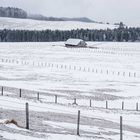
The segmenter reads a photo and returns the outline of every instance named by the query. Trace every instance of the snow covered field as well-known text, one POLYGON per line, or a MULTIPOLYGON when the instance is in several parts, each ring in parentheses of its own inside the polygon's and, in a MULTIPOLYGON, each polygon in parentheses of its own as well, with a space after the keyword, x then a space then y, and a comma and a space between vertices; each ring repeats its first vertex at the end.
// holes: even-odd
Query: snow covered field
MULTIPOLYGON (((140 43, 130 43, 88 42, 88 45, 92 47, 97 47, 97 49, 81 48, 74 49, 64 47, 64 42, 52 42, 50 43, 0 43, 0 86, 6 86, 44 92, 41 96, 41 101, 37 101, 36 99, 20 98, 17 97, 17 92, 13 91, 9 91, 4 92, 4 96, 0 96, 1 118, 0 122, 5 119, 16 119, 21 126, 25 126, 25 103, 28 102, 30 106, 31 127, 30 131, 6 124, 0 125, 0 136, 4 139, 37 139, 42 140, 47 139, 51 140, 66 139, 86 140, 90 139, 105 140, 119 140, 119 120, 120 116, 123 116, 124 131, 124 139, 136 140, 140 140, 140 112, 136 110, 136 103, 138 103, 140 99, 140 51, 140 43), (80 137, 76 136, 77 111, 81 109, 81 116, 80 137), (58 104, 53 103, 54 99, 53 95, 58 95, 58 104), (123 100, 125 104, 124 110, 121 110, 121 104, 123 100), (75 97, 78 104, 77 106, 72 104, 75 97), (109 109, 105 109, 105 101, 108 101, 108 105, 109 109), (92 107, 89 107, 89 100, 92 99, 92 107)), ((35 98, 36 95, 30 95, 35 98)))
POLYGON ((81 29, 108 29, 106 28, 113 29, 119 27, 115 25, 92 23, 87 23, 83 22, 69 21, 42 21, 27 19, 8 18, 6 18, 0 17, 0 29, 11 29, 28 30, 44 30, 48 29, 55 30, 64 30, 81 29))

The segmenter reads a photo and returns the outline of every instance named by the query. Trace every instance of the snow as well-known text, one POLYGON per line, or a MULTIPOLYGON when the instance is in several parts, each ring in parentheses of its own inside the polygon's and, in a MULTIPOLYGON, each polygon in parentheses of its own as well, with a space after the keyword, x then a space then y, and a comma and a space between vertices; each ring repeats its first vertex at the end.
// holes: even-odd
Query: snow
POLYGON ((23 140, 44 140, 46 139, 40 138, 36 138, 29 136, 22 135, 20 134, 16 134, 5 132, 1 132, 0 135, 4 137, 2 138, 13 140, 20 140, 18 139, 23 140))
POLYGON ((81 29, 108 29, 106 28, 113 29, 119 27, 115 25, 102 24, 96 23, 89 23, 73 21, 43 21, 28 19, 24 19, 8 18, 0 17, 0 29, 11 29, 28 30, 44 30, 48 29, 53 30, 64 30, 81 29))
POLYGON ((47 138, 36 138, 29 136, 22 135, 20 134, 16 134, 4 132, 0 133, 1 136, 2 134, 3 138, 4 138, 12 140, 20 140, 18 139, 23 140, 67 140, 65 139, 70 140, 97 140, 94 138, 95 139, 91 138, 89 138, 85 137, 87 138, 82 137, 84 138, 77 136, 69 135, 55 134, 49 134, 45 137, 47 138))
MULTIPOLYGON (((114 130, 110 129, 107 129, 105 130, 99 127, 91 126, 87 125, 89 126, 85 125, 80 125, 80 129, 81 131, 94 132, 96 134, 105 135, 105 132, 108 133, 116 133, 116 136, 114 137, 115 136, 111 137, 113 136, 108 136, 108 140, 109 138, 113 138, 114 140, 118 140, 119 138, 119 130, 115 129, 117 130, 113 129, 114 130)), ((55 127, 60 127, 60 128, 62 127, 72 129, 76 129, 76 125, 74 124, 68 123, 58 122, 60 123, 56 122, 46 121, 45 124, 55 127)), ((124 139, 126 138, 130 138, 128 139, 132 138, 130 137, 134 138, 135 134, 125 131, 124 134, 124 136, 125 134, 124 139), (126 135, 129 133, 129 136, 126 135)), ((105 137, 107 136, 103 136, 105 137)))
MULTIPOLYGON (((14 91, 4 91, 4 96, 0 96, 0 106, 3 111, 2 114, 8 110, 11 111, 18 111, 25 112, 25 103, 29 102, 29 110, 38 113, 44 113, 44 118, 41 118, 43 125, 46 125, 45 129, 52 128, 56 131, 57 130, 64 134, 55 134, 47 133, 44 138, 42 137, 37 138, 33 136, 28 136, 21 133, 23 130, 18 134, 7 131, 0 131, 0 135, 8 139, 15 139, 19 137, 21 140, 28 139, 38 139, 42 140, 47 139, 51 140, 66 139, 74 139, 78 140, 91 139, 119 140, 119 122, 120 116, 123 116, 124 132, 124 139, 136 140, 140 139, 139 130, 140 132, 140 112, 136 110, 136 103, 139 103, 140 95, 139 90, 140 92, 140 43, 119 43, 103 42, 105 43, 97 42, 87 42, 89 47, 97 47, 97 49, 81 48, 64 48, 64 42, 51 42, 49 43, 1 43, 0 48, 0 85, 25 89, 43 92, 40 96, 40 101, 36 101, 36 94, 32 93, 24 93, 22 98, 18 98, 18 93, 14 91), (65 114, 69 116, 68 119, 71 119, 77 115, 78 110, 80 110, 82 119, 85 117, 85 121, 80 125, 81 137, 78 137, 73 135, 69 135, 69 130, 76 131, 76 120, 67 120, 65 119, 65 114), (57 120, 57 116, 54 120, 45 119, 45 115, 51 113, 64 115, 64 116, 61 120, 57 120), (54 95, 58 95, 58 104, 54 104, 54 95), (77 105, 73 105, 74 98, 77 98, 77 105), (105 109, 105 103, 108 99, 108 109, 105 109), (123 100, 125 104, 124 110, 121 109, 123 100), (89 102, 92 98, 92 107, 89 107, 89 102), (61 126, 65 128, 65 132, 61 130, 61 126), (89 119, 94 119, 89 123, 89 119)), ((18 131, 18 127, 11 125, 6 125, 11 131, 15 130, 18 131)), ((1 122, 6 119, 5 115, 0 118, 1 122)))
MULTIPOLYGON (((20 140, 18 139, 23 140, 67 140, 65 139, 70 140, 104 140, 104 138, 99 138, 101 139, 94 137, 96 138, 86 137, 82 137, 70 135, 66 135, 58 134, 60 135, 56 134, 48 134, 46 138, 36 138, 29 136, 28 136, 17 134, 10 133, 6 132, 1 132, 3 133, 0 133, 1 136, 2 134, 3 138, 4 138, 12 140, 20 140)), ((137 137, 134 139, 134 138, 133 135, 128 135, 124 137, 124 139, 131 140, 139 140, 139 137, 137 137)), ((117 140, 120 138, 118 137, 114 138, 112 137, 113 140, 117 140)))

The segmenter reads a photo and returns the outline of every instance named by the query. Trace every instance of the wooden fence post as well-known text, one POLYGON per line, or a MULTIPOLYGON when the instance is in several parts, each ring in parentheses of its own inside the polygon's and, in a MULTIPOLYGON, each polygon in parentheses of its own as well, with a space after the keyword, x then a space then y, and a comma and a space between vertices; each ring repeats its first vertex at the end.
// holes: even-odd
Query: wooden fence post
POLYGON ((92 100, 90 98, 90 107, 92 107, 92 100))
POLYGON ((1 90, 1 94, 3 97, 3 93, 4 89, 2 85, 1 90))
POLYGON ((22 95, 20 94, 22 94, 22 90, 20 88, 19 93, 19 94, 20 99, 22 95))
POLYGON ((109 73, 108 69, 107 71, 107 75, 109 73))
POLYGON ((78 114, 77 125, 77 135, 79 136, 80 135, 79 131, 80 127, 80 110, 78 110, 78 114))
POLYGON ((100 72, 101 73, 103 73, 102 68, 100 72))
POLYGON ((55 95, 55 103, 57 103, 57 95, 55 95))
POLYGON ((122 110, 124 110, 124 102, 122 102, 122 110))
POLYGON ((40 96, 39 95, 39 91, 37 94, 37 100, 39 101, 40 96))
POLYGON ((106 101, 106 109, 108 109, 108 101, 106 101))
POLYGON ((98 73, 98 70, 96 68, 96 73, 98 73))
POLYGON ((76 98, 74 98, 74 102, 73 105, 77 105, 76 98))
POLYGON ((29 129, 29 106, 27 102, 26 105, 26 129, 29 129))
POLYGON ((123 129, 122 124, 123 126, 122 121, 122 116, 120 116, 120 140, 123 140, 123 129))
POLYGON ((139 111, 139 105, 140 104, 136 103, 136 111, 139 111))

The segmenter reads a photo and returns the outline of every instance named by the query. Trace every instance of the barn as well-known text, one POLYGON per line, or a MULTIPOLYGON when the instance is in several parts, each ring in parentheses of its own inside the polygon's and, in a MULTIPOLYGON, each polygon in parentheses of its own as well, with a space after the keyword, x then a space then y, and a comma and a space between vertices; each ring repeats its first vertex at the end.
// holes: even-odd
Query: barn
POLYGON ((68 39, 65 43, 65 46, 68 47, 86 47, 87 45, 87 44, 84 40, 80 39, 77 39, 72 38, 68 39))

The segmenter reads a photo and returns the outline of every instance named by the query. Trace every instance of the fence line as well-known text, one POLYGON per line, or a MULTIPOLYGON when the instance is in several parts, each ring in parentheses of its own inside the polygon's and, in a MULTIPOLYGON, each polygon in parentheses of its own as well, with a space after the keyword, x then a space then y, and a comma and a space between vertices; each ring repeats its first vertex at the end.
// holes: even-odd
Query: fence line
MULTIPOLYGON (((60 109, 56 109, 47 107, 43 107, 35 105, 31 105, 30 103, 30 107, 40 108, 40 109, 44 110, 45 109, 49 109, 53 111, 61 111, 59 112, 67 113, 71 115, 75 115, 76 112, 74 111, 75 112, 60 109)), ((91 115, 82 113, 81 114, 80 116, 84 117, 88 117, 87 116, 91 118, 101 119, 106 120, 104 119, 109 120, 118 121, 118 119, 116 119, 108 117, 105 116, 105 117, 95 115, 91 115)), ((3 100, 8 102, 11 103, 15 103, 19 105, 22 105, 24 107, 14 107, 6 105, 1 105, 0 103, 0 106, 7 107, 15 110, 19 110, 24 109, 25 110, 24 106, 25 104, 24 103, 20 103, 12 101, 5 100, 3 100)), ((127 121, 131 122, 140 123, 140 121, 136 121, 125 119, 123 120, 126 121, 127 123, 127 121)))
MULTIPOLYGON (((19 98, 32 99, 42 102, 45 102, 43 103, 48 102, 58 104, 68 104, 80 106, 90 107, 90 108, 96 107, 98 108, 99 106, 94 105, 96 104, 92 105, 92 101, 95 101, 91 99, 86 100, 87 101, 89 100, 89 105, 81 105, 77 103, 77 98, 74 97, 72 100, 72 98, 68 99, 67 97, 59 96, 55 94, 48 94, 44 92, 34 91, 23 89, 19 88, 21 89, 9 87, 0 86, 1 88, 1 96, 5 96, 5 92, 9 92, 11 93, 10 88, 11 89, 15 89, 17 91, 15 91, 17 95, 17 99, 19 96, 19 98), (43 101, 48 99, 47 98, 47 97, 51 97, 54 98, 54 102, 53 100, 51 101, 43 101), (61 99, 63 98, 64 100, 64 97, 67 102, 61 102, 59 101, 58 103, 58 98, 61 99), (34 97, 30 97, 30 95, 37 95, 34 97), (27 93, 25 92, 28 92, 28 95, 27 96, 23 96, 27 93), (42 96, 44 97, 41 97, 41 94, 45 94, 43 95, 42 96), (20 92, 20 97, 19 95, 20 92), (71 99, 71 103, 70 101, 71 99)), ((112 108, 110 104, 109 106, 109 101, 105 101, 105 105, 104 107, 100 107, 100 108, 109 109, 113 109, 126 110, 130 110, 130 109, 129 109, 125 106, 125 102, 123 100, 120 106, 120 108, 112 108)), ((137 111, 138 113, 139 109, 139 104, 140 103, 136 102, 135 107, 133 110, 131 108, 131 112, 132 111, 137 111)), ((15 103, 15 101, 9 101, 7 102, 11 102, 15 103)), ((84 100, 86 99, 81 99, 81 98, 78 100, 84 100)), ((6 101, 8 100, 4 99, 2 99, 6 101)), ((12 93, 13 95, 13 92, 12 93)), ((6 95, 7 97, 7 94, 6 95)), ((11 94, 10 95, 12 96, 11 94)))
MULTIPOLYGON (((71 49, 73 51, 74 50, 76 52, 85 52, 85 51, 89 53, 96 53, 93 55, 103 54, 108 56, 109 55, 114 55, 121 56, 132 57, 137 55, 138 57, 140 54, 138 53, 130 53, 125 51, 132 51, 130 50, 120 49, 120 50, 116 48, 115 49, 113 48, 105 48, 99 47, 101 48, 88 48, 90 49, 86 48, 68 48, 71 49)), ((139 51, 138 49, 137 51, 139 51)))
POLYGON ((107 75, 116 76, 128 77, 135 78, 140 78, 138 74, 136 72, 122 71, 122 70, 120 71, 105 69, 100 68, 96 69, 98 68, 79 66, 72 65, 60 64, 55 63, 41 62, 29 61, 17 60, 11 59, 13 60, 7 59, 0 59, 1 62, 4 63, 13 63, 26 65, 30 65, 36 67, 46 67, 58 69, 70 70, 84 72, 92 73, 96 74, 100 74, 104 75, 103 74, 107 75))
MULTIPOLYGON (((25 119, 26 117, 25 122, 25 128, 28 129, 32 129, 30 125, 30 119, 32 119, 29 114, 30 114, 29 106, 33 106, 31 105, 29 105, 26 101, 25 106, 25 119)), ((76 123, 75 121, 76 126, 77 125, 76 134, 76 135, 80 136, 80 129, 81 121, 80 120, 82 116, 83 118, 83 115, 81 115, 81 111, 79 110, 78 109, 77 124, 76 123)), ((120 133, 119 132, 120 138, 120 140, 123 140, 123 118, 124 117, 120 116, 120 123, 117 118, 115 121, 117 120, 120 125, 120 129, 119 127, 120 133)), ((98 119, 102 119, 105 121, 107 120, 104 120, 106 117, 102 117, 100 115, 98 119)), ((88 118, 91 118, 88 114, 88 117, 87 116, 86 114, 87 119, 88 118)), ((112 118, 109 118, 109 121, 112 121, 112 118)), ((95 116, 93 116, 92 119, 94 119, 95 116)), ((88 125, 87 123, 86 125, 90 126, 90 124, 88 125)), ((59 126, 59 127, 63 128, 60 126, 59 126)), ((67 127, 64 128, 67 129, 67 127)), ((16 108, 18 107, 13 107, 16 108)), ((138 120, 137 122, 139 122, 138 120)), ((58 126, 57 124, 56 126, 58 126)), ((127 121, 128 123, 128 120, 127 121)))

